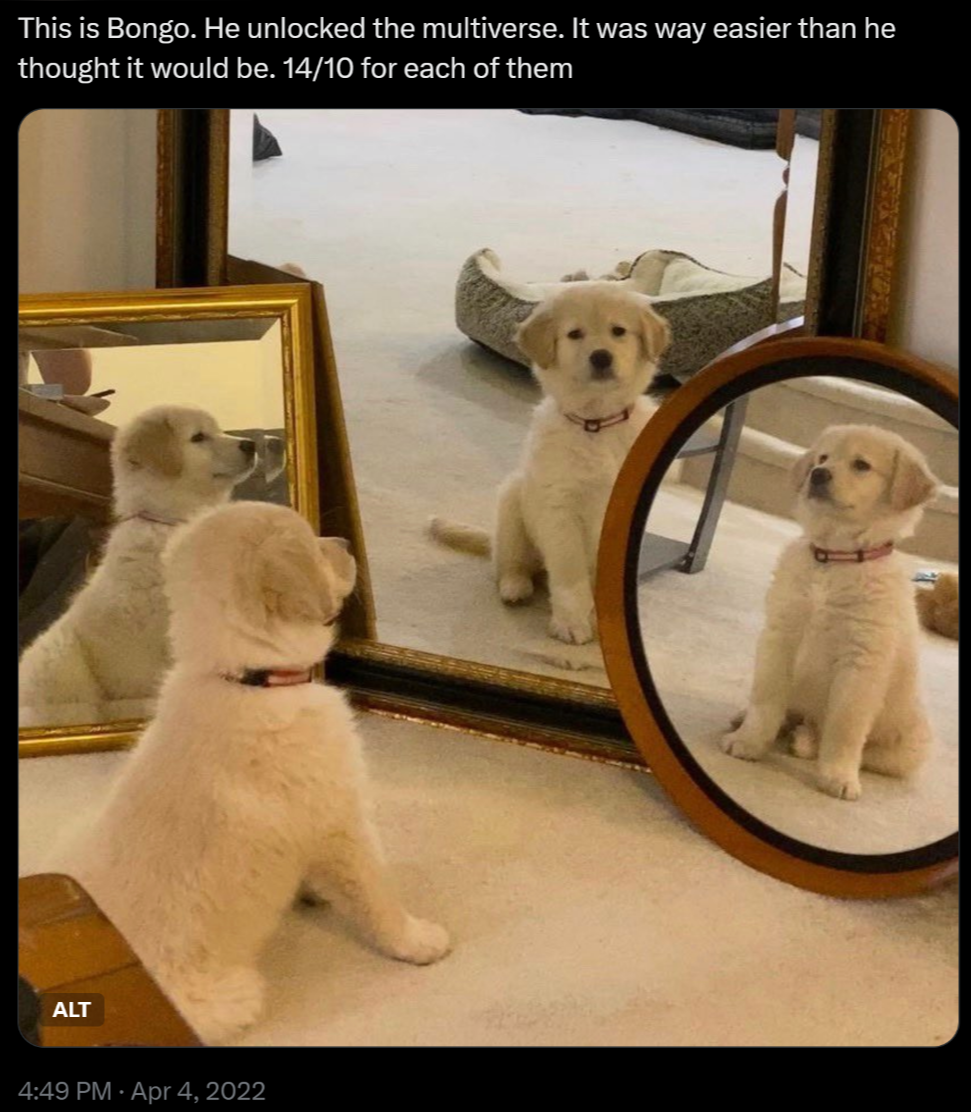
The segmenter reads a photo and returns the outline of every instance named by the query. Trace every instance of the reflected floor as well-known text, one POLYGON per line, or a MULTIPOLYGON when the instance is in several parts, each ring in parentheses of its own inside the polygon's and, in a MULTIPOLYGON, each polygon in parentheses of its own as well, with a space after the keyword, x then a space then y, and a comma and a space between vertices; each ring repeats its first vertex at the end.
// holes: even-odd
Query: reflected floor
MULTIPOLYGON (((727 503, 706 569, 694 577, 671 571, 658 573, 643 584, 640 593, 641 620, 650 667, 671 719, 700 766, 740 804, 770 825, 811 844, 844 852, 887 853, 923 845, 953 833, 957 826, 958 762, 958 643, 929 633, 922 633, 922 675, 926 704, 937 736, 936 748, 916 780, 908 782, 863 772, 863 798, 850 804, 819 793, 812 784, 814 763, 792 757, 780 749, 757 765, 724 755, 717 745, 733 714, 745 705, 768 581, 780 548, 800 532, 794 523, 742 506, 727 503)), ((687 535, 700 507, 701 493, 683 486, 661 491, 648 526, 673 536, 687 535)), ((924 566, 956 571, 940 561, 903 556, 914 568, 924 566)))

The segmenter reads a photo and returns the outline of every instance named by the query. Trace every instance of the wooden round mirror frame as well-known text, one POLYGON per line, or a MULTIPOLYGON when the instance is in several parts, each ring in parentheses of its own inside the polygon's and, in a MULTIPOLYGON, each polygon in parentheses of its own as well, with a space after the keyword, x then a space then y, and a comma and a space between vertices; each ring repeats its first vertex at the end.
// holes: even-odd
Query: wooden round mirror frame
POLYGON ((615 486, 604 523, 598 560, 597 607, 600 636, 608 675, 629 732, 653 774, 677 806, 703 832, 734 857, 778 879, 823 894, 842 897, 873 898, 913 895, 958 873, 957 833, 918 850, 869 857, 819 849, 781 834, 744 810, 712 781, 689 754, 664 709, 647 664, 637 612, 637 564, 647 516, 662 479, 688 437, 733 400, 761 386, 810 375, 852 378, 891 388, 923 404, 952 425, 958 427, 958 390, 956 377, 916 357, 879 344, 850 339, 800 337, 748 344, 717 360, 674 393, 657 411, 631 450, 615 486))

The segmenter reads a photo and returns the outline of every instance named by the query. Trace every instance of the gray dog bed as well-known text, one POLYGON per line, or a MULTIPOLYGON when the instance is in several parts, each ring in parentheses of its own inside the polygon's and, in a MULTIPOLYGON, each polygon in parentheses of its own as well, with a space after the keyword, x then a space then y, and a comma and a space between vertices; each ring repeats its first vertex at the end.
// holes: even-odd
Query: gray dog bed
POLYGON ((771 310, 771 280, 725 274, 706 267, 689 256, 676 251, 656 250, 645 252, 630 267, 622 264, 614 274, 594 281, 534 283, 516 281, 502 272, 500 260, 492 250, 482 249, 470 257, 461 270, 456 289, 456 324, 467 337, 509 359, 528 367, 530 362, 514 341, 515 330, 539 302, 559 290, 579 285, 601 285, 609 281, 651 297, 656 310, 668 320, 672 331, 672 345, 663 358, 662 372, 680 380, 691 376, 736 343, 775 322, 799 316, 804 311, 806 280, 787 264, 782 276, 782 303, 777 317, 771 310))

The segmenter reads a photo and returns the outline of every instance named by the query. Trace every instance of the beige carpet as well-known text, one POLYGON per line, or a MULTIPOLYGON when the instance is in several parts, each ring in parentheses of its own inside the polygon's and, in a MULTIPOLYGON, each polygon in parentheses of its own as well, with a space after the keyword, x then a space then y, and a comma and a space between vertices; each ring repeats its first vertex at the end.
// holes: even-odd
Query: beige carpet
MULTIPOLYGON (((389 962, 363 948, 325 911, 294 912, 285 922, 264 962, 273 986, 268 1015, 241 1045, 402 1046, 774 1046, 938 1046, 953 1037, 957 1024, 957 891, 954 885, 918 898, 888 902, 843 902, 799 891, 740 865, 682 822, 649 776, 504 744, 367 716, 363 721, 385 843, 410 903, 421 913, 440 917, 454 933, 456 951, 440 965, 422 970, 389 962)), ((69 818, 97 805, 123 753, 20 761, 20 872, 35 872, 50 837, 69 818)))

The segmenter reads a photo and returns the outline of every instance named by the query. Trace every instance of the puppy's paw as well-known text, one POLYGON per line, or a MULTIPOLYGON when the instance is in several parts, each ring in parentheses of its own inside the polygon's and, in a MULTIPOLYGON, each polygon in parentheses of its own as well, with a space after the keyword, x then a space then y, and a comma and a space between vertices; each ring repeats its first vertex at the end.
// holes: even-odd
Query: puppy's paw
POLYGON ((817 777, 817 783, 820 790, 836 798, 851 801, 859 799, 862 793, 859 774, 855 769, 844 769, 828 767, 819 769, 817 777))
POLYGON ((589 281, 589 273, 585 270, 580 270, 564 275, 561 279, 562 282, 566 282, 589 281))
POLYGON ((499 579, 499 591, 501 599, 508 604, 516 604, 526 601, 531 598, 534 592, 534 585, 531 577, 523 573, 507 573, 499 579))
POLYGON ((743 722, 741 726, 732 732, 725 735, 721 740, 720 744, 723 751, 727 754, 742 760, 757 761, 761 759, 770 747, 772 739, 766 739, 750 728, 743 722))
POLYGON ((566 615, 554 614, 551 619, 549 627, 551 635, 559 640, 569 644, 586 644, 595 640, 596 633, 592 615, 588 618, 583 618, 573 615, 566 615))
POLYGON ((257 1022, 263 1013, 264 1006, 265 982, 257 971, 243 967, 235 967, 222 972, 205 975, 191 974, 184 982, 168 983, 168 993, 204 1043, 212 1045, 226 1042, 257 1022))
POLYGON ((793 731, 791 745, 791 752, 794 756, 808 760, 815 760, 818 754, 818 740, 813 729, 804 723, 796 726, 793 731))
POLYGON ((386 952, 395 959, 418 965, 426 965, 439 961, 451 950, 451 942, 447 931, 438 924, 409 916, 402 936, 386 947, 386 952))

